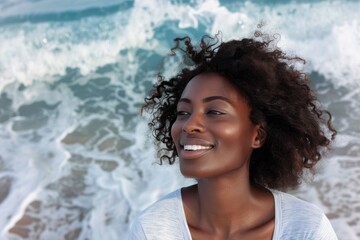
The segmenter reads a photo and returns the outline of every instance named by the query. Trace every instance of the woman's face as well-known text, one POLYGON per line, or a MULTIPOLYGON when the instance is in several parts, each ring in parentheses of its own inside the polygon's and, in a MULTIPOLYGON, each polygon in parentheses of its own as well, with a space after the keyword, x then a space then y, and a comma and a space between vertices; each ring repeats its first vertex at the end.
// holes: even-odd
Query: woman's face
POLYGON ((190 81, 184 90, 177 106, 177 118, 173 125, 171 130, 172 138, 175 144, 180 161, 180 170, 184 176, 200 179, 214 177, 230 173, 236 171, 244 171, 248 173, 248 163, 253 149, 261 146, 256 136, 260 125, 255 125, 250 121, 249 116, 251 110, 245 99, 240 95, 235 86, 230 83, 227 79, 215 73, 204 73, 196 76, 190 81))

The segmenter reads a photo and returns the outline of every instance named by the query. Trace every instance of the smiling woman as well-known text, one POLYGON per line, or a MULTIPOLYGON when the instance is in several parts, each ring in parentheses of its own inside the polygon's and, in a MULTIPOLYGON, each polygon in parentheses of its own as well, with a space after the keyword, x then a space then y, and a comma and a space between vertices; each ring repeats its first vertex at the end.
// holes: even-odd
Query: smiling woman
POLYGON ((261 146, 261 140, 257 137, 260 126, 252 123, 249 118, 250 108, 244 99, 230 82, 220 75, 213 73, 204 73, 196 76, 188 83, 177 106, 177 116, 176 120, 172 126, 172 137, 175 144, 180 161, 180 168, 183 175, 187 177, 191 177, 199 179, 216 177, 218 175, 227 174, 233 171, 238 171, 248 178, 248 165, 252 150, 261 146))
POLYGON ((153 113, 153 120, 148 124, 153 130, 156 140, 164 144, 166 149, 159 149, 161 161, 168 160, 171 165, 178 158, 182 175, 197 179, 197 184, 170 193, 141 213, 133 225, 129 239, 305 239, 337 239, 329 221, 321 209, 315 206, 280 191, 295 187, 299 184, 305 169, 312 171, 336 133, 331 124, 331 113, 319 108, 316 97, 310 88, 308 77, 294 68, 293 63, 304 60, 297 57, 289 57, 276 46, 274 39, 256 32, 254 38, 230 41, 218 44, 218 38, 202 37, 199 49, 192 45, 188 37, 175 39, 177 45, 173 49, 181 49, 192 62, 191 67, 185 68, 176 76, 167 81, 161 76, 151 96, 146 99, 144 109, 153 113), (182 40, 185 44, 185 50, 179 47, 182 40))

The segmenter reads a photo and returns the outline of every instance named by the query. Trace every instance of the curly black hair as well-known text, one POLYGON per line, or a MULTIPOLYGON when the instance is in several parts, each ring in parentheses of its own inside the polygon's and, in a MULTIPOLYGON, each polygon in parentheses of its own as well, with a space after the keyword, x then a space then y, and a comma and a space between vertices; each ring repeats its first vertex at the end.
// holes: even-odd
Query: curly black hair
POLYGON ((254 124, 260 124, 266 132, 266 139, 262 147, 254 150, 250 160, 250 180, 252 184, 258 185, 275 189, 285 189, 291 187, 295 187, 299 184, 305 169, 314 172, 314 166, 322 157, 323 153, 329 146, 336 134, 336 130, 331 126, 331 115, 328 111, 321 109, 316 97, 309 85, 309 77, 295 68, 293 64, 300 63, 305 64, 304 60, 295 56, 289 56, 276 46, 277 40, 276 35, 270 36, 256 31, 253 37, 225 42, 220 42, 218 37, 203 36, 198 47, 192 44, 190 37, 174 38, 176 45, 171 51, 180 50, 184 53, 184 62, 188 65, 175 76, 167 80, 159 74, 157 83, 143 106, 143 110, 152 113, 152 119, 148 124, 159 146, 158 151, 160 162, 167 161, 172 165, 175 161, 178 154, 171 136, 171 128, 176 119, 176 112, 177 104, 185 87, 192 78, 201 73, 212 72, 222 75, 236 86, 239 92, 247 101, 251 108, 250 119, 254 124), (184 43, 184 47, 179 46, 184 43))

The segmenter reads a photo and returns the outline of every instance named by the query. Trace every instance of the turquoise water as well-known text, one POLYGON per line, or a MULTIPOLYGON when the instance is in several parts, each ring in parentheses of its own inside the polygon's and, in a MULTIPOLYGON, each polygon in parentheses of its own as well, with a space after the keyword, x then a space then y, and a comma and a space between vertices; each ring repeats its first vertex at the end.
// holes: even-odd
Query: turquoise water
POLYGON ((139 108, 159 69, 166 69, 165 75, 170 76, 179 68, 173 57, 161 68, 162 57, 168 54, 174 37, 188 35, 197 38, 205 34, 214 34, 221 30, 224 40, 249 36, 259 22, 265 21, 265 31, 281 33, 280 47, 308 59, 303 70, 312 75, 314 86, 322 103, 334 114, 334 123, 340 132, 333 151, 326 156, 313 182, 304 184, 293 193, 322 207, 331 220, 341 240, 359 239, 360 235, 360 123, 360 18, 358 13, 360 1, 275 1, 271 3, 263 0, 234 3, 230 1, 64 1, 35 1, 5 0, 0 3, 0 239, 125 239, 130 223, 139 211, 164 194, 192 182, 182 178, 175 166, 158 166, 154 147, 146 125, 146 117, 139 117, 139 108))

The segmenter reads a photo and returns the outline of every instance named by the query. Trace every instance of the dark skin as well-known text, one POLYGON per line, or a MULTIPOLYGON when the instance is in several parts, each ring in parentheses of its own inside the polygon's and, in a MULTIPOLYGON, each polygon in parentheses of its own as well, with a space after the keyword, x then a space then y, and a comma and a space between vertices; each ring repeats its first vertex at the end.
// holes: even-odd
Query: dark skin
POLYGON ((204 73, 196 76, 188 83, 177 106, 178 116, 172 127, 172 136, 179 156, 181 173, 185 176, 197 179, 198 184, 182 189, 182 197, 186 218, 192 238, 193 239, 272 239, 275 222, 275 211, 273 195, 267 189, 250 184, 249 175, 249 160, 253 150, 262 146, 265 135, 259 134, 261 126, 250 121, 249 116, 251 110, 245 99, 227 79, 215 73, 204 73))
POLYGON ((197 186, 195 185, 182 190, 182 194, 185 213, 189 229, 193 240, 200 239, 200 240, 211 239, 215 240, 232 239, 272 239, 275 221, 273 201, 271 196, 261 191, 249 195, 247 199, 244 196, 235 203, 238 204, 229 206, 228 204, 234 204, 233 200, 237 194, 226 193, 230 190, 221 190, 217 191, 211 190, 211 197, 215 195, 217 198, 209 201, 204 193, 200 193, 197 186), (219 197, 219 192, 226 194, 219 197))

